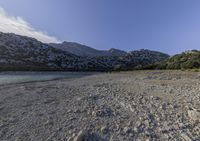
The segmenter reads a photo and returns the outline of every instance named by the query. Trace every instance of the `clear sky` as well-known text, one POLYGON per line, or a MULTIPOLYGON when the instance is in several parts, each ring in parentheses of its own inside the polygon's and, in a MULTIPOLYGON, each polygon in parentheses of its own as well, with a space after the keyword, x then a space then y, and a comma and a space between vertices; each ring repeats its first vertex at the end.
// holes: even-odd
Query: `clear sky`
POLYGON ((31 35, 36 36, 42 40, 47 42, 68 41, 72 41, 82 43, 98 49, 103 49, 116 48, 128 51, 139 49, 147 49, 156 50, 172 54, 179 53, 186 50, 195 49, 200 49, 200 0, 1 0, 0 5, 1 9, 0 30, 4 31, 17 30, 18 26, 20 30, 15 32, 27 32, 27 35, 31 35), (14 28, 10 27, 8 26, 17 26, 14 28), (5 23, 11 23, 9 25, 5 23))

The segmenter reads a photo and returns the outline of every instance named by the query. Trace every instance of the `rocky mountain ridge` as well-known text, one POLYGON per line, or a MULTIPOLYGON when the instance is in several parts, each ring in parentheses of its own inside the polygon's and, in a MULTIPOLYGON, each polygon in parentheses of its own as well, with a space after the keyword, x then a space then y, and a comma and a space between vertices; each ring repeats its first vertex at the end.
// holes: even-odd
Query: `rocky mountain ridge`
POLYGON ((87 57, 105 56, 122 56, 128 54, 127 52, 123 51, 118 49, 112 48, 108 50, 98 50, 88 46, 77 43, 72 42, 68 42, 64 41, 63 43, 59 44, 53 43, 49 44, 49 45, 62 50, 65 51, 69 52, 78 56, 87 57))
MULTIPOLYGON (((167 54, 162 53, 154 51, 146 50, 133 51, 122 56, 115 56, 117 55, 109 56, 97 56, 93 57, 89 56, 89 57, 78 56, 69 52, 53 47, 48 44, 45 44, 36 40, 36 39, 18 35, 11 33, 0 33, 0 70, 3 71, 11 70, 14 71, 20 70, 51 71, 53 70, 58 71, 102 71, 125 70, 142 69, 156 62, 161 61, 169 57, 167 54)), ((108 52, 114 52, 115 54, 119 50, 112 49, 108 52)))

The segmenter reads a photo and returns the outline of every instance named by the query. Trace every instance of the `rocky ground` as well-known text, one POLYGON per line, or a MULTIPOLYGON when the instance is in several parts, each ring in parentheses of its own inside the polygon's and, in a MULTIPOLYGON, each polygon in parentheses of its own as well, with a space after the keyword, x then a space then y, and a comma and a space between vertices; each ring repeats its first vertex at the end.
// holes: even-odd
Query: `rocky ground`
POLYGON ((96 74, 80 78, 43 82, 39 82, 0 86, 0 141, 82 141, 86 140, 91 141, 178 141, 200 141, 200 73, 196 72, 168 71, 134 71, 132 72, 110 73, 96 74))

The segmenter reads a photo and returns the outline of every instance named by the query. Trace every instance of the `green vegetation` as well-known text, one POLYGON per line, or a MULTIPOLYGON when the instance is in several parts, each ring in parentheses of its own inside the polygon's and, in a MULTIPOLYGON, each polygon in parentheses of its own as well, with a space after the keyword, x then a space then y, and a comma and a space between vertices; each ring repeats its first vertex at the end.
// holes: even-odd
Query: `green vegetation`
POLYGON ((191 69, 196 71, 200 71, 198 70, 200 67, 200 51, 194 50, 190 51, 188 51, 181 53, 183 54, 178 54, 171 57, 160 63, 155 65, 156 68, 159 69, 179 69, 184 70, 191 69))

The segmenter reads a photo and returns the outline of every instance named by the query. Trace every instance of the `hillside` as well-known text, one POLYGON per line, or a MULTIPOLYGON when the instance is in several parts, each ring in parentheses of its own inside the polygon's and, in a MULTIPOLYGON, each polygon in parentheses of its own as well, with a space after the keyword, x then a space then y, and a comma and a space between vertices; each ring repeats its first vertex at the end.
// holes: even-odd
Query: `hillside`
POLYGON ((175 55, 156 65, 156 68, 163 69, 193 69, 200 68, 200 51, 194 50, 190 50, 192 51, 187 51, 180 54, 175 55))
POLYGON ((128 68, 129 69, 133 68, 136 69, 144 69, 148 68, 151 64, 158 63, 170 57, 169 56, 169 55, 157 51, 153 51, 145 49, 140 49, 142 50, 138 50, 130 52, 129 54, 123 57, 122 56, 122 60, 126 60, 128 68))
POLYGON ((10 33, 9 34, 1 33, 0 34, 0 70, 64 70, 62 69, 69 70, 73 70, 80 69, 84 63, 80 61, 83 60, 79 57, 70 53, 68 53, 58 49, 56 49, 46 44, 44 44, 40 42, 35 39, 10 33), (78 66, 76 65, 74 64, 78 64, 78 66))
POLYGON ((50 45, 54 47, 62 50, 65 51, 69 52, 78 56, 87 57, 106 56, 122 56, 127 54, 127 52, 112 48, 109 50, 99 50, 92 48, 88 46, 77 43, 71 42, 65 42, 67 41, 64 42, 60 44, 51 43, 50 45))
MULTIPOLYGON (((159 52, 147 50, 143 50, 133 51, 122 56, 113 55, 111 56, 102 56, 88 57, 78 56, 69 52, 56 48, 38 41, 35 39, 31 38, 10 33, 0 33, 0 70, 3 71, 12 70, 10 71, 25 70, 31 70, 40 71, 44 70, 49 71, 53 70, 58 71, 105 71, 122 70, 126 70, 143 69, 155 63, 163 60, 169 57, 168 55, 159 52)), ((115 49, 110 49, 112 50, 107 51, 116 54, 120 52, 115 49)))

